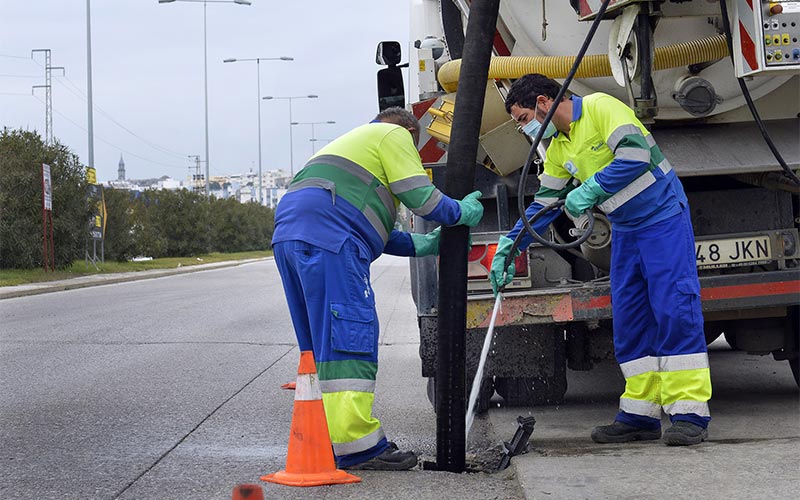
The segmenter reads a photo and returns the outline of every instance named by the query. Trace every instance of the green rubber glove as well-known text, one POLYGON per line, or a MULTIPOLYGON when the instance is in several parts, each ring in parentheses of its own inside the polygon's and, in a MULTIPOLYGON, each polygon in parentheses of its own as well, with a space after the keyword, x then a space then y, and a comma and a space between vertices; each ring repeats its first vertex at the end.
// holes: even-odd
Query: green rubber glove
POLYGON ((565 203, 565 207, 569 214, 576 218, 583 214, 586 209, 594 206, 599 202, 608 198, 610 194, 605 192, 599 185, 595 179, 593 174, 577 188, 569 192, 566 197, 565 203))
POLYGON ((483 194, 479 191, 474 191, 466 196, 460 201, 457 200, 461 210, 461 215, 456 225, 465 225, 471 227, 476 226, 482 217, 484 209, 478 198, 483 194))
MULTIPOLYGON (((515 270, 514 260, 512 259, 510 264, 507 269, 504 269, 505 261, 510 252, 513 245, 513 240, 505 236, 499 238, 495 255, 492 261, 489 277, 494 295, 497 296, 498 289, 513 281, 515 270), (506 274, 505 281, 503 278, 504 271, 506 274)), ((521 253, 517 248, 514 257, 515 258, 521 253)))
POLYGON ((441 227, 438 227, 431 232, 424 234, 414 233, 410 233, 414 247, 416 257, 435 255, 439 255, 439 248, 441 227))

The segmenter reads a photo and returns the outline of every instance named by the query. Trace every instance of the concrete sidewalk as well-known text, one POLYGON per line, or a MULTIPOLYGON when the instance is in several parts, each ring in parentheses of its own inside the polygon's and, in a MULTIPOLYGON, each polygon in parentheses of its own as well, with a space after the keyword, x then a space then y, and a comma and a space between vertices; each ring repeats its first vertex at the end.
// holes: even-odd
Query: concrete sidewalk
POLYGON ((272 259, 272 257, 219 262, 171 268, 119 273, 110 273, 76 277, 67 279, 33 283, 21 285, 0 287, 0 300, 19 297, 83 288, 93 286, 113 284, 175 275, 236 266, 259 261, 272 259))

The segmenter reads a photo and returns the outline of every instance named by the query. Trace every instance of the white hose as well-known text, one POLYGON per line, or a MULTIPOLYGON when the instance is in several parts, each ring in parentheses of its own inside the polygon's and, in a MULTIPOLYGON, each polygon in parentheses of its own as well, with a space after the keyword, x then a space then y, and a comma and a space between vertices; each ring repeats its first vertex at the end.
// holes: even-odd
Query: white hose
POLYGON ((481 383, 483 376, 484 366, 487 359, 497 315, 501 307, 502 294, 498 293, 496 299, 487 333, 484 341, 479 363, 473 382, 471 389, 466 416, 465 435, 465 442, 468 442, 469 432, 474 419, 474 409, 479 396, 481 383))

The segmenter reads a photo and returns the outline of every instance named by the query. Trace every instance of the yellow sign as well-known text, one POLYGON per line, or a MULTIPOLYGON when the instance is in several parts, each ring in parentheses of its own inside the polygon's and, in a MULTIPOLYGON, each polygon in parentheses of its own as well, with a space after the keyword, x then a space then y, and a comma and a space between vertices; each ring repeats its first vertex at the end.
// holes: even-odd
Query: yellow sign
POLYGON ((87 167, 86 176, 87 182, 90 184, 97 184, 96 175, 96 169, 91 167, 87 167))
POLYGON ((104 195, 104 191, 101 186, 102 207, 101 208, 102 212, 103 225, 102 229, 103 233, 103 238, 104 236, 106 231, 107 213, 107 207, 105 201, 104 195))

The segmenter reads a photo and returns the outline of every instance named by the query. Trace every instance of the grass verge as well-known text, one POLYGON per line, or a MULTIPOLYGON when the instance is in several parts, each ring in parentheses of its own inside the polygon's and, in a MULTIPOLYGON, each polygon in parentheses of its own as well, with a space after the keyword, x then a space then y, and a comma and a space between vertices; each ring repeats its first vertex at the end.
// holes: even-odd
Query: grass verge
POLYGON ((225 261, 242 260, 272 256, 272 250, 233 253, 214 253, 189 257, 162 258, 139 262, 113 262, 109 261, 97 264, 97 269, 83 260, 74 261, 68 268, 46 273, 43 269, 22 270, 18 269, 8 269, 0 270, 0 286, 9 286, 66 279, 83 276, 99 274, 130 272, 158 269, 166 269, 225 261))

